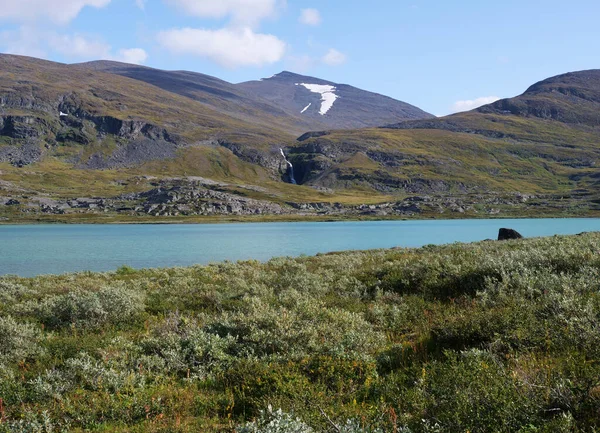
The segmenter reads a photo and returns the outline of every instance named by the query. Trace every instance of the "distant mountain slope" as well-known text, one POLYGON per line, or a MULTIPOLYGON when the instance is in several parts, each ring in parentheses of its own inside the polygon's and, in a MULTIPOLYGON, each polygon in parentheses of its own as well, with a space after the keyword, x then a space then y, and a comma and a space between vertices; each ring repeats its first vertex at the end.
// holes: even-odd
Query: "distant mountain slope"
POLYGON ((564 74, 544 80, 533 85, 523 94, 517 97, 502 100, 490 105, 482 107, 477 110, 482 113, 509 113, 520 116, 525 116, 556 120, 564 123, 594 126, 600 126, 600 69, 584 71, 564 74))
POLYGON ((208 75, 186 71, 168 71, 142 66, 110 61, 95 61, 72 66, 84 69, 109 73, 141 81, 201 103, 228 116, 256 124, 267 126, 271 128, 275 126, 296 135, 319 126, 324 127, 323 125, 301 117, 246 91, 241 87, 208 75))
POLYGON ((343 212, 342 205, 360 206, 390 200, 407 201, 400 208, 413 213, 426 207, 429 212, 444 212, 446 207, 472 212, 496 212, 498 203, 508 210, 516 201, 497 197, 538 197, 535 203, 551 213, 556 209, 595 210, 600 202, 598 162, 600 158, 600 71, 585 71, 562 75, 537 83, 521 95, 468 112, 437 119, 409 105, 382 96, 314 78, 285 73, 262 81, 235 85, 202 74, 163 71, 111 62, 67 65, 19 56, 0 55, 0 218, 18 218, 30 212, 68 213, 75 217, 110 199, 107 212, 125 213, 132 218, 142 215, 191 215, 199 209, 221 214, 236 212, 247 197, 261 201, 260 209, 245 208, 244 212, 282 212, 326 209, 312 203, 329 202, 328 212, 343 212), (200 194, 202 205, 190 208, 185 200, 200 194), (377 127, 346 129, 359 124, 386 125, 377 127), (199 185, 219 193, 199 192, 199 185), (163 185, 171 189, 168 195, 162 193, 163 185), (579 200, 573 208, 571 198, 579 200))
POLYGON ((595 195, 599 175, 596 165, 600 158, 600 70, 571 73, 548 79, 533 85, 521 96, 499 101, 472 111, 439 118, 401 122, 376 129, 314 132, 300 137, 296 146, 289 151, 289 158, 296 168, 296 179, 299 183, 337 189, 369 186, 381 191, 399 191, 429 193, 471 193, 487 191, 570 192, 575 190, 595 195))
POLYGON ((0 55, 0 160, 22 165, 38 161, 45 155, 57 155, 70 162, 92 168, 101 168, 136 165, 145 161, 173 157, 176 149, 194 144, 227 142, 242 145, 249 143, 253 148, 267 147, 293 137, 272 120, 270 125, 260 124, 228 115, 208 105, 144 82, 75 65, 67 65, 20 56, 0 55))
MULTIPOLYGON (((383 124, 392 119, 396 121, 413 116, 428 116, 412 106, 348 86, 331 86, 333 91, 325 95, 314 92, 331 85, 321 80, 284 73, 273 82, 310 81, 291 86, 298 97, 314 101, 315 108, 324 114, 314 114, 308 108, 303 112, 257 94, 242 85, 235 85, 211 76, 187 71, 167 71, 110 61, 101 61, 68 65, 19 56, 0 55, 0 141, 0 160, 19 165, 27 165, 49 156, 60 155, 61 159, 89 168, 107 168, 133 166, 152 160, 173 158, 178 148, 199 144, 225 147, 247 163, 255 164, 277 178, 286 165, 280 149, 299 135, 309 130, 365 124, 383 124)), ((213 164, 223 164, 216 159, 213 164)))
POLYGON ((322 124, 331 129, 347 129, 377 126, 408 120, 433 118, 434 116, 406 103, 381 95, 363 90, 347 85, 335 83, 317 78, 299 75, 286 71, 266 79, 241 83, 238 87, 261 97, 284 109, 288 112, 298 114, 304 119, 309 119, 317 125, 322 124))
MULTIPOLYGON (((481 129, 481 120, 488 114, 500 116, 513 116, 543 120, 551 120, 575 126, 600 127, 600 70, 589 70, 564 74, 541 81, 531 86, 520 96, 500 100, 494 103, 486 105, 467 113, 461 113, 436 119, 419 120, 388 125, 389 128, 406 129, 442 129, 458 132, 475 132, 484 134, 488 133, 481 129)), ((499 137, 506 135, 506 131, 501 128, 492 128, 489 132, 499 137)))
POLYGON ((230 116, 255 123, 279 127, 291 133, 298 135, 307 131, 332 128, 337 129, 344 129, 384 125, 388 123, 407 120, 431 118, 431 115, 415 107, 388 97, 365 91, 346 85, 340 85, 316 78, 303 76, 287 72, 283 72, 267 79, 237 84, 232 84, 214 77, 198 73, 185 71, 167 71, 141 66, 109 61, 96 61, 77 65, 78 67, 115 74, 145 82, 177 94, 193 99, 230 116))

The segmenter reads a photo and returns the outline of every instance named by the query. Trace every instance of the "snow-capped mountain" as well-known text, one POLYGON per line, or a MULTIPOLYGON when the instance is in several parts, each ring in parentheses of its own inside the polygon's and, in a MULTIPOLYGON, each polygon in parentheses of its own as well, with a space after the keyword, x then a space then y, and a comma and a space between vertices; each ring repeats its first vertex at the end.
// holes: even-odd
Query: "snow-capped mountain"
POLYGON ((393 123, 409 120, 434 118, 431 114, 427 113, 412 105, 378 94, 366 91, 347 85, 335 83, 312 77, 304 76, 285 71, 269 78, 237 84, 239 88, 263 98, 293 115, 300 116, 314 124, 315 128, 322 127, 343 129, 376 126, 380 126, 388 123, 393 119, 393 123))

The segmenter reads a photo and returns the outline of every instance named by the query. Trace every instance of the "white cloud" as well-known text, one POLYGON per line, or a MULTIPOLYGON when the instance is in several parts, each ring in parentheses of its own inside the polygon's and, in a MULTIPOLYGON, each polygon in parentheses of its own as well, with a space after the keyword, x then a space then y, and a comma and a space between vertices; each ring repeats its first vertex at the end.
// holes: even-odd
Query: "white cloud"
POLYGON ((129 49, 123 49, 119 50, 118 54, 115 59, 126 63, 137 64, 144 64, 148 57, 147 53, 144 49, 138 48, 133 48, 129 49))
POLYGON ((77 16, 84 7, 89 6, 100 8, 109 4, 112 0, 62 0, 58 1, 46 0, 2 0, 0 3, 0 20, 8 20, 18 22, 31 22, 40 19, 45 20, 49 20, 57 24, 67 24, 77 16))
POLYGON ((135 64, 142 64, 148 59, 148 54, 144 49, 138 48, 121 49, 114 55, 112 51, 112 47, 108 44, 101 40, 88 38, 78 34, 72 35, 49 33, 46 37, 47 44, 52 50, 61 54, 68 58, 80 60, 96 60, 100 59, 107 60, 112 60, 135 64))
POLYGON ((263 19, 274 15, 278 5, 285 2, 282 0, 165 0, 188 13, 195 16, 205 18, 220 18, 231 17, 236 25, 253 26, 258 24, 263 19))
POLYGON ((321 24, 322 20, 320 13, 317 9, 310 8, 301 10, 301 15, 299 21, 303 24, 311 26, 317 26, 321 24))
POLYGON ((22 26, 17 30, 4 31, 0 32, 0 46, 2 51, 8 54, 12 54, 35 57, 42 58, 46 57, 46 52, 42 47, 42 37, 35 29, 27 26, 22 26))
POLYGON ((79 34, 63 34, 52 31, 44 31, 28 26, 22 26, 17 30, 0 32, 0 51, 8 53, 43 58, 49 58, 48 53, 58 53, 68 60, 80 61, 85 60, 116 60, 129 63, 142 64, 147 60, 148 56, 145 50, 139 48, 121 49, 115 55, 111 46, 100 39, 79 34))
POLYGON ((496 96, 488 96, 486 97, 482 97, 472 100, 463 100, 455 102, 452 107, 452 112, 460 112, 472 110, 481 106, 495 102, 502 99, 496 96))
POLYGON ((106 59, 110 58, 111 46, 101 40, 90 39, 78 34, 70 35, 65 34, 49 33, 46 40, 47 44, 52 50, 70 58, 85 59, 106 59))
POLYGON ((158 41, 165 48, 174 54, 190 54, 208 58, 225 67, 232 68, 243 66, 261 66, 278 62, 284 56, 286 49, 286 44, 274 35, 256 33, 249 27, 236 29, 228 28, 213 30, 187 28, 164 31, 158 34, 158 41))
POLYGON ((330 49, 324 57, 323 55, 322 62, 330 66, 337 66, 342 64, 346 62, 347 58, 347 56, 339 51, 334 49, 330 49))
POLYGON ((144 10, 145 10, 145 5, 147 0, 135 0, 136 5, 139 9, 144 10))
MULTIPOLYGON (((52 24, 65 25, 74 19, 85 6, 100 8, 108 5, 112 0, 0 0, 0 20, 14 21, 21 24, 18 29, 0 32, 0 50, 12 54, 17 54, 43 58, 51 57, 52 52, 62 55, 65 59, 78 61, 102 59, 117 60, 133 63, 143 63, 148 57, 147 53, 141 48, 120 49, 115 55, 111 46, 100 38, 87 35, 60 33, 52 28, 56 26, 42 26, 41 23, 47 21, 52 24)), ((146 0, 136 0, 137 5, 143 4, 146 0)))
POLYGON ((308 72, 315 67, 324 64, 331 66, 338 66, 346 62, 347 56, 340 52, 334 49, 331 49, 321 58, 308 55, 290 55, 286 56, 286 69, 295 72, 303 74, 308 72))
POLYGON ((198 28, 176 28, 163 31, 158 33, 157 38, 160 44, 169 51, 175 54, 188 54, 205 57, 225 67, 232 68, 243 66, 261 66, 281 61, 287 49, 287 44, 274 35, 261 33, 256 30, 262 20, 276 16, 277 10, 286 5, 287 0, 162 0, 167 3, 171 4, 192 16, 203 18, 222 19, 227 18, 231 20, 222 28, 217 30, 198 28))

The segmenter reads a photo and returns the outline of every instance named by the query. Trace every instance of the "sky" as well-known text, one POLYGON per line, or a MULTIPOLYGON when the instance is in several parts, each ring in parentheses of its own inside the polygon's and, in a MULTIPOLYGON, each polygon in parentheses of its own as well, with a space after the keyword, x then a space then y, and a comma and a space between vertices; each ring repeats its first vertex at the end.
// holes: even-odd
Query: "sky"
POLYGON ((436 115, 468 110, 495 100, 520 94, 537 81, 569 71, 600 68, 600 27, 597 22, 600 15, 600 3, 596 0, 502 0, 217 0, 0 0, 0 52, 33 56, 66 63, 103 59, 117 60, 170 70, 189 70, 215 76, 234 83, 262 78, 287 70, 373 91, 410 103, 436 115))

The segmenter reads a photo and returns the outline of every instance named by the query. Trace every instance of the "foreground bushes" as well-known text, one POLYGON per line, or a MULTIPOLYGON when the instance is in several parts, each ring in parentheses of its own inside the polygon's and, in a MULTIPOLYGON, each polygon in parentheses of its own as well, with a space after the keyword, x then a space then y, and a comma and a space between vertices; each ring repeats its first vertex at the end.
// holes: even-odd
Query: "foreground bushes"
POLYGON ((253 261, 177 269, 136 271, 124 268, 113 274, 83 274, 27 279, 0 277, 0 433, 81 431, 150 432, 234 431, 243 432, 342 432, 346 433, 407 432, 596 432, 600 427, 600 234, 447 246, 418 249, 343 253, 296 259, 276 259, 264 264, 253 261))
POLYGON ((121 288, 107 287, 94 292, 74 291, 61 295, 50 297, 37 304, 29 305, 32 314, 36 317, 45 325, 51 328, 59 328, 69 326, 94 329, 107 324, 116 324, 131 321, 144 310, 143 294, 121 288))
POLYGON ((11 316, 0 317, 0 364, 10 364, 26 360, 42 353, 43 349, 40 344, 41 332, 31 324, 18 322, 11 316))

